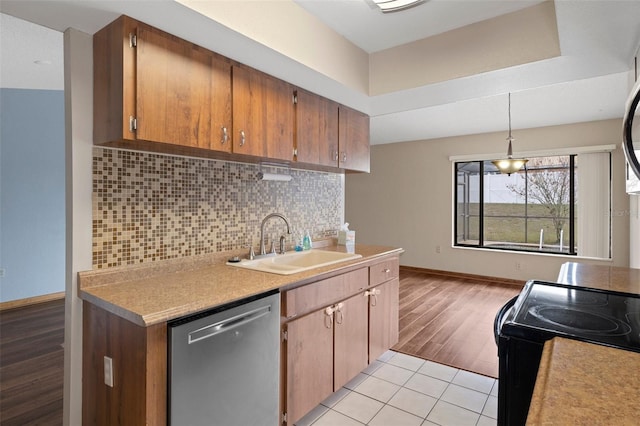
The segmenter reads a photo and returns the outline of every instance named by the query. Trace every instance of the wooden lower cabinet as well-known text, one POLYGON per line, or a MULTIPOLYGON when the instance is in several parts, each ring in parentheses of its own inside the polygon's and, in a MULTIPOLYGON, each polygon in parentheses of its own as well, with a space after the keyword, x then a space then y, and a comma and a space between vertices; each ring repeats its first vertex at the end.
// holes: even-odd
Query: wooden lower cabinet
POLYGON ((362 292, 340 303, 334 315, 334 369, 333 373, 334 381, 333 392, 339 389, 368 366, 368 331, 367 308, 367 300, 362 292))
POLYGON ((369 338, 369 362, 376 360, 386 351, 398 342, 399 336, 399 279, 395 278, 385 283, 377 286, 369 290, 369 300, 369 322, 368 326, 369 338))
POLYGON ((398 299, 399 295, 398 258, 394 257, 368 267, 314 283, 283 293, 283 332, 285 336, 282 347, 282 409, 286 416, 284 424, 292 425, 334 392, 342 387, 398 341, 398 299), (331 289, 337 294, 342 294, 343 300, 335 301, 325 289, 331 289))
POLYGON ((306 316, 290 322, 287 326, 286 357, 286 407, 288 424, 292 424, 313 408, 333 392, 333 327, 328 323, 330 319, 322 309, 306 316))
POLYGON ((327 397, 340 388, 365 368, 368 364, 368 337, 367 300, 362 292, 348 299, 289 322, 286 326, 287 333, 286 348, 286 400, 287 424, 293 424, 327 397))

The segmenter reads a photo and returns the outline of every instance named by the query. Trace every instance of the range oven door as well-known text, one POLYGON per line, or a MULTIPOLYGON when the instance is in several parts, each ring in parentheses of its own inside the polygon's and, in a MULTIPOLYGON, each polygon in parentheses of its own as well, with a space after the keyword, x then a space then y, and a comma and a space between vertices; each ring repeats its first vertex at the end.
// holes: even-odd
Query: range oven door
POLYGON ((498 426, 506 425, 513 426, 525 425, 536 379, 543 348, 542 343, 501 335, 498 344, 499 368, 498 395, 498 426))
POLYGON ((497 313, 494 322, 494 334, 498 348, 499 366, 498 397, 498 426, 508 425, 512 426, 525 425, 531 398, 536 378, 543 347, 542 343, 506 335, 501 331, 505 321, 513 319, 516 302, 520 296, 516 296, 507 302, 497 313))

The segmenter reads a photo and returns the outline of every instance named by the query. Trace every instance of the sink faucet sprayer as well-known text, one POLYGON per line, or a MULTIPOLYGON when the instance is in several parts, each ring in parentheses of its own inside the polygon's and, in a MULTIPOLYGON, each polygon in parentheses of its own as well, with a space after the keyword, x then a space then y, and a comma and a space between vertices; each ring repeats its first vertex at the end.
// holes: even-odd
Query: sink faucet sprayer
MULTIPOLYGON (((285 216, 279 213, 271 213, 264 218, 261 224, 260 233, 260 252, 259 256, 266 256, 266 253, 264 237, 264 230, 265 224, 270 218, 277 217, 281 218, 285 223, 287 227, 287 233, 291 235, 290 225, 288 221, 285 216)), ((283 240, 281 240, 281 252, 283 247, 283 240)))

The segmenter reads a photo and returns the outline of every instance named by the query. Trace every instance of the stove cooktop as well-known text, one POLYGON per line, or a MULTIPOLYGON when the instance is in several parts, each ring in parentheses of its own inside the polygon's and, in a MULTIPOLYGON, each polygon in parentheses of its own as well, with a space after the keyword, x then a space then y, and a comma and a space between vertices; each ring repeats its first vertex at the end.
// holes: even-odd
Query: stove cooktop
POLYGON ((545 341, 555 336, 561 336, 615 347, 640 352, 640 295, 613 292, 540 281, 530 281, 525 286, 514 306, 501 328, 501 335, 516 337, 539 342, 545 341))

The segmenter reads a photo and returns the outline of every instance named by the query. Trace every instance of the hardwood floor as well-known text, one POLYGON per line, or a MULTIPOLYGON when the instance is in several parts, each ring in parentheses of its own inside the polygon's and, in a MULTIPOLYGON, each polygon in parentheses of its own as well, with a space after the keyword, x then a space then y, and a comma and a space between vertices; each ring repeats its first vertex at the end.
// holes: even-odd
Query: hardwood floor
POLYGON ((23 307, 0 311, 0 422, 2 426, 23 425, 61 425, 63 413, 63 377, 64 299, 51 301, 23 307))
POLYGON ((493 323, 496 312, 511 298, 519 293, 521 288, 515 285, 495 283, 475 279, 450 277, 408 270, 400 268, 400 332, 399 343, 392 349, 411 355, 495 378, 499 377, 497 351, 493 334, 493 323))

